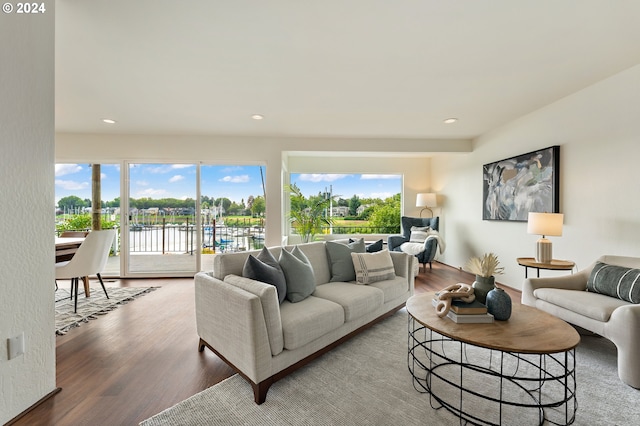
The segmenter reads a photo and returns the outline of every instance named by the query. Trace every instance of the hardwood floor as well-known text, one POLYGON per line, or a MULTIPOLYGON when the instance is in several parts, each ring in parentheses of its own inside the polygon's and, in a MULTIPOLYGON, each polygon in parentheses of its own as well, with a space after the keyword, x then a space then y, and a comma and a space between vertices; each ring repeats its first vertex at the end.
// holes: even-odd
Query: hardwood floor
MULTIPOLYGON (((139 287, 161 287, 97 319, 71 330, 66 336, 56 336, 57 384, 62 390, 16 421, 14 425, 136 425, 141 421, 223 380, 234 373, 209 350, 197 352, 198 339, 195 328, 194 297, 193 279, 127 279, 107 281, 106 286, 139 287)), ((416 292, 437 290, 458 282, 473 283, 473 275, 439 263, 433 263, 433 270, 422 270, 416 280, 416 292)), ((521 299, 518 291, 507 289, 514 301, 521 299)))

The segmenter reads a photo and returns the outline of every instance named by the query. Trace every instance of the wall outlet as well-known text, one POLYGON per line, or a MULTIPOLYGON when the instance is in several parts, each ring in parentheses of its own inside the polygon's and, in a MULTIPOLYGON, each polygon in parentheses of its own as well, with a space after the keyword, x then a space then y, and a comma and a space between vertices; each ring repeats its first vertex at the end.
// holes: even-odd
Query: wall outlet
POLYGON ((8 350, 8 359, 10 360, 20 355, 24 354, 25 350, 24 339, 24 331, 18 335, 12 338, 7 338, 8 350))

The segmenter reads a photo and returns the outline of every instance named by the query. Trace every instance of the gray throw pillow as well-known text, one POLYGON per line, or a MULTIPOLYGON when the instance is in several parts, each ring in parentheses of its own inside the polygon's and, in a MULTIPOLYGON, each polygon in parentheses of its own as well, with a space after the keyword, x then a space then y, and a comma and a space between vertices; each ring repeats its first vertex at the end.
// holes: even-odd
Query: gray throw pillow
POLYGON ((278 261, 269 251, 265 246, 255 258, 252 254, 247 258, 243 267, 242 275, 244 277, 270 284, 276 287, 279 303, 283 302, 287 294, 286 279, 283 271, 278 261))
POLYGON ((293 303, 299 302, 305 299, 315 291, 315 279, 313 269, 309 260, 303 252, 296 245, 290 253, 284 247, 280 254, 279 263, 284 273, 286 279, 287 295, 287 299, 293 303))
POLYGON ((587 281, 587 290, 591 292, 600 293, 636 304, 640 303, 640 269, 636 269, 596 262, 596 263, 587 281))
MULTIPOLYGON (((381 239, 373 243, 367 244, 365 249, 367 253, 372 253, 377 252, 383 250, 383 240, 381 239)), ((349 243, 357 242, 358 241, 350 238, 349 243)))
POLYGON ((331 277, 330 282, 346 282, 355 281, 356 275, 352 259, 351 258, 351 253, 365 253, 365 246, 364 239, 360 239, 348 244, 331 241, 326 241, 326 248, 331 268, 331 277))

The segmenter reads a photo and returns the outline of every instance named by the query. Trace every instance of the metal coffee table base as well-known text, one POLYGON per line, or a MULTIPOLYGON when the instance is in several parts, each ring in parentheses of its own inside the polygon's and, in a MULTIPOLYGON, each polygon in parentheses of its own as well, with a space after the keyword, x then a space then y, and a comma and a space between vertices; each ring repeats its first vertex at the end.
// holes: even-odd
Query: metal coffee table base
POLYGON ((416 390, 430 394, 431 408, 438 409, 443 408, 460 417, 460 421, 478 425, 525 424, 543 424, 545 420, 551 424, 566 425, 574 422, 577 408, 575 372, 575 349, 552 354, 525 354, 493 350, 451 339, 423 326, 409 314, 408 335, 408 366, 416 390))

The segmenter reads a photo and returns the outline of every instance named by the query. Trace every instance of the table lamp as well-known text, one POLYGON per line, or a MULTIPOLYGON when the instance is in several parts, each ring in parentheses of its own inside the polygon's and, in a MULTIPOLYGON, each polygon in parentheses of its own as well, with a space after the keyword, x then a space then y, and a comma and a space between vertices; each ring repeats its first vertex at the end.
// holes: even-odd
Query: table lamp
POLYGON ((541 239, 537 240, 536 245, 536 254, 535 258, 537 263, 550 263, 553 258, 552 255, 552 243, 545 236, 562 236, 563 214, 557 213, 539 213, 529 212, 528 219, 527 233, 541 235, 541 239))
POLYGON ((437 207, 437 199, 435 193, 418 193, 416 201, 416 207, 423 207, 420 213, 420 217, 422 217, 422 212, 425 210, 429 210, 431 213, 432 218, 433 216, 433 212, 430 207, 437 207))

